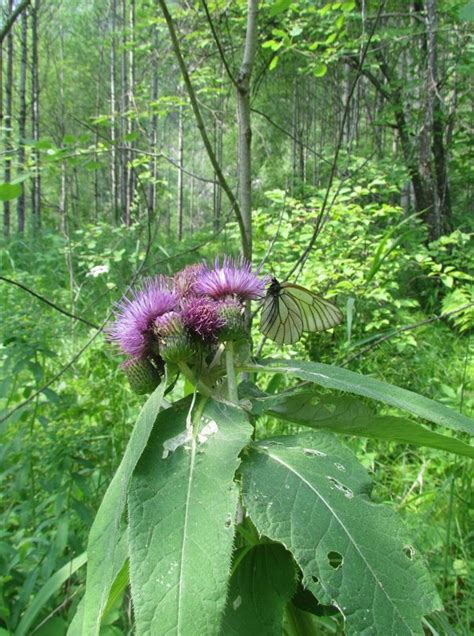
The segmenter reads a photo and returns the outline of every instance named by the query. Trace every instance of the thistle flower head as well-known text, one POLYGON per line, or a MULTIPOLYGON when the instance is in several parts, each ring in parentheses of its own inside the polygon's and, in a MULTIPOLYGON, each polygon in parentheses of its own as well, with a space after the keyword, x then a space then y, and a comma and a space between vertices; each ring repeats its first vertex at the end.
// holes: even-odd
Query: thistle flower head
POLYGON ((251 271, 251 264, 244 259, 238 260, 234 260, 225 256, 221 265, 218 258, 215 262, 214 268, 203 272, 193 286, 196 293, 209 296, 215 300, 219 300, 229 297, 236 297, 241 301, 257 299, 263 296, 266 284, 266 280, 260 278, 251 271))
POLYGON ((216 340, 218 331, 224 324, 224 319, 220 317, 218 304, 213 299, 202 297, 192 297, 183 305, 182 316, 184 325, 195 335, 207 342, 212 342, 216 340))
POLYGON ((175 292, 180 298, 185 299, 192 295, 195 295, 195 285, 200 276, 207 271, 206 265, 202 263, 188 266, 173 276, 173 284, 175 292))
POLYGON ((151 352, 151 348, 153 336, 151 329, 155 320, 160 316, 175 309, 178 301, 175 293, 170 291, 167 280, 163 277, 158 277, 144 282, 142 288, 132 293, 131 298, 125 298, 117 305, 116 318, 107 330, 108 338, 116 343, 123 352, 134 358, 143 359, 151 352))

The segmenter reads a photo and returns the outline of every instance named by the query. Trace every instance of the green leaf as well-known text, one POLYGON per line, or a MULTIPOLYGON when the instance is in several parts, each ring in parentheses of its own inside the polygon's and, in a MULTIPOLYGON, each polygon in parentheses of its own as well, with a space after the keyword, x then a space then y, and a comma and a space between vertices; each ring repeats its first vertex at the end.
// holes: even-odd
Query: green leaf
POLYGON ((257 398, 256 410, 284 420, 314 428, 323 428, 337 433, 392 441, 434 448, 469 457, 474 458, 474 447, 454 438, 433 432, 421 425, 408 419, 392 416, 377 416, 371 410, 358 400, 349 396, 325 396, 309 391, 295 391, 294 393, 288 392, 282 395, 257 398))
POLYGON ((345 617, 345 634, 394 634, 398 636, 423 634, 422 619, 425 614, 440 608, 440 601, 421 558, 413 547, 401 522, 391 509, 375 504, 367 497, 372 485, 367 474, 349 450, 344 448, 331 433, 320 432, 268 439, 253 445, 242 462, 243 496, 247 510, 260 533, 285 545, 292 553, 303 573, 303 585, 312 592, 321 603, 335 605, 345 617))
POLYGON ((470 22, 474 21, 474 0, 469 0, 464 6, 459 9, 459 13, 458 14, 460 19, 466 21, 470 21, 470 22))
POLYGON ((269 15, 272 17, 277 15, 287 10, 291 5, 293 1, 294 0, 275 0, 270 9, 269 15))
POLYGON ((277 66, 279 61, 279 57, 278 56, 274 56, 270 63, 269 68, 270 71, 275 69, 277 66))
POLYGON ((474 420, 458 413, 442 404, 418 394, 342 368, 320 363, 301 361, 292 361, 281 359, 266 359, 255 365, 250 365, 241 370, 257 371, 268 373, 281 373, 296 377, 330 389, 335 389, 364 396, 391 405, 435 423, 452 429, 474 434, 474 420))
POLYGON ((231 578, 227 599, 226 611, 222 623, 221 632, 222 636, 240 636, 244 634, 281 634, 284 607, 296 591, 296 570, 291 554, 278 544, 258 544, 250 549, 231 578))
POLYGON ((84 553, 69 562, 52 575, 37 593, 34 598, 31 604, 24 614, 15 632, 15 636, 25 636, 32 633, 31 628, 37 615, 42 611, 47 604, 49 600, 72 575, 81 567, 86 563, 87 559, 86 553, 84 553))
POLYGON ((327 65, 323 63, 319 63, 313 68, 313 73, 315 77, 323 77, 327 72, 327 65))
POLYGON ((17 183, 2 183, 0 186, 0 201, 9 201, 17 198, 21 195, 22 189, 21 185, 17 183))
POLYGON ((109 593, 115 577, 115 571, 119 554, 119 538, 121 534, 121 521, 125 506, 129 481, 137 463, 143 452, 160 409, 166 384, 164 379, 146 402, 138 418, 121 462, 108 488, 98 511, 90 532, 87 551, 88 555, 88 566, 82 631, 89 636, 98 635, 102 615, 107 603, 109 593))
POLYGON ((129 545, 131 586, 138 634, 216 634, 218 630, 225 601, 225 592, 230 568, 238 492, 234 479, 240 451, 248 442, 252 429, 241 409, 202 398, 190 414, 191 399, 187 398, 160 413, 148 446, 134 473, 129 494, 129 545), (193 433, 190 427, 193 420, 193 433))
MULTIPOLYGON (((111 587, 104 610, 101 617, 101 623, 108 618, 120 594, 128 582, 128 563, 127 559, 128 553, 128 531, 126 530, 120 538, 115 552, 114 561, 113 577, 114 581, 111 587)), ((76 611, 67 631, 67 636, 83 636, 83 622, 85 603, 85 597, 83 597, 77 606, 76 611)), ((100 630, 101 636, 103 636, 103 625, 100 630)))

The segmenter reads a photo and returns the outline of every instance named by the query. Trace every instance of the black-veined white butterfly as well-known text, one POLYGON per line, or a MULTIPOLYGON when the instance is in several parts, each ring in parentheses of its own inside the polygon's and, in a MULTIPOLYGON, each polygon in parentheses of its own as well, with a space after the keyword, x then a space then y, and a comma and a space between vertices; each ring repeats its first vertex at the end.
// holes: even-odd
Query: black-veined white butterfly
POLYGON ((337 306, 314 293, 298 285, 286 282, 281 283, 273 277, 263 304, 260 328, 262 333, 279 344, 292 344, 299 340, 303 332, 321 331, 335 326, 341 322, 343 317, 341 312, 337 306))

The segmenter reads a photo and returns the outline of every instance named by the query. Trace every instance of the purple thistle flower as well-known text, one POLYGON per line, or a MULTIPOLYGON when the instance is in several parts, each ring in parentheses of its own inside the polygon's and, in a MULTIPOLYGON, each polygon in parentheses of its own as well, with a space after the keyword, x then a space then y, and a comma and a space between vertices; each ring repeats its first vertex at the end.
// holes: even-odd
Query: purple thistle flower
POLYGON ((167 279, 163 277, 145 280, 141 289, 133 292, 131 298, 124 298, 118 303, 115 322, 107 330, 108 338, 116 343, 123 352, 134 358, 142 359, 151 353, 151 347, 153 335, 151 329, 156 318, 175 309, 178 303, 176 294, 170 291, 167 279))
POLYGON ((192 332, 207 342, 216 340, 218 331, 224 324, 224 319, 219 316, 219 305, 214 301, 208 298, 200 297, 191 297, 185 304, 182 311, 182 316, 185 326, 192 332))
POLYGON ((197 293, 209 296, 215 300, 219 300, 231 296, 237 297, 241 301, 253 299, 257 299, 263 296, 266 284, 266 280, 260 278, 251 271, 251 264, 244 259, 238 261, 225 257, 221 266, 218 258, 215 262, 214 269, 203 272, 194 285, 194 288, 197 293))
POLYGON ((186 266, 184 269, 174 275, 173 282, 174 289, 179 297, 185 299, 192 295, 195 295, 195 286, 196 282, 201 275, 208 271, 206 265, 202 263, 186 266))

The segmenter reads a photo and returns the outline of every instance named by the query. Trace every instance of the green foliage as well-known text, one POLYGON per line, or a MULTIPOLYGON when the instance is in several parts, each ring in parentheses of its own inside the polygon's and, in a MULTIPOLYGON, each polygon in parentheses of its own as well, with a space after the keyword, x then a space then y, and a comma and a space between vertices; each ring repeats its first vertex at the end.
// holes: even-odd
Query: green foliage
POLYGON ((250 437, 251 429, 242 412, 234 408, 201 398, 193 410, 190 398, 179 402, 158 417, 154 434, 135 472, 129 495, 130 558, 131 586, 138 629, 140 633, 176 630, 176 633, 217 633, 225 601, 224 591, 230 566, 237 501, 237 489, 233 480, 239 453, 250 437), (191 429, 191 417, 195 423, 191 429))
MULTIPOLYGON (((41 2, 40 31, 41 140, 17 139, 18 85, 14 86, 13 149, 12 182, 0 184, 0 200, 10 202, 12 233, 0 246, 1 274, 24 285, 63 308, 100 325, 141 266, 141 274, 172 273, 187 263, 225 252, 240 254, 236 226, 224 197, 215 220, 213 172, 196 130, 161 19, 153 3, 135 1, 135 29, 128 28, 119 14, 112 33, 111 3, 65 1, 57 8, 41 2), (122 171, 131 145, 134 185, 131 226, 121 225, 122 209, 114 210, 111 181, 112 152, 122 171), (184 176, 185 240, 175 241, 177 169, 164 156, 176 162, 178 112, 184 112, 184 166, 208 182, 184 176), (109 66, 112 41, 116 47, 116 74, 121 76, 121 56, 135 55, 133 103, 123 112, 124 87, 118 79, 115 112, 111 104, 109 66), (41 176, 42 231, 34 232, 30 211, 32 179, 38 169, 41 176), (14 234, 21 183, 26 193, 27 233, 14 234), (150 211, 145 203, 150 184, 156 184, 156 208, 150 211), (65 217, 60 214, 62 176, 66 183, 65 217), (24 166, 16 157, 20 145, 25 151, 24 166), (152 96, 154 77, 159 79, 158 95, 152 96)), ((437 2, 439 91, 445 118, 453 233, 428 243, 425 224, 404 198, 409 177, 394 125, 394 106, 361 80, 352 103, 322 229, 298 282, 333 299, 348 315, 347 325, 327 334, 309 335, 284 353, 351 369, 431 398, 467 416, 473 413, 471 333, 474 323, 472 281, 472 116, 469 2, 437 2), (444 319, 426 323, 442 313, 452 313, 444 319)), ((100 502, 121 459, 140 407, 109 347, 99 335, 64 375, 45 387, 93 335, 89 327, 63 315, 22 290, 1 280, 0 418, 19 408, 1 424, 0 473, 4 495, 0 509, 0 633, 81 633, 85 568, 71 571, 86 548, 87 536, 100 502)), ((349 57, 359 59, 378 7, 368 2, 363 17, 355 3, 271 0, 260 4, 259 43, 252 104, 253 158, 254 251, 256 264, 270 251, 263 270, 284 279, 309 242, 325 196, 347 91, 356 74, 349 57)), ((251 396, 251 418, 256 420, 256 439, 315 427, 339 433, 374 479, 374 500, 398 511, 425 557, 450 619, 430 616, 423 625, 434 633, 471 633, 474 582, 472 564, 472 449, 464 432, 439 430, 404 417, 390 404, 358 399, 323 388, 293 391, 295 376, 284 373, 256 378, 267 395, 251 396)), ((288 552, 258 534, 248 519, 237 525, 224 630, 275 631, 283 616, 285 634, 342 633, 340 612, 303 595, 300 571, 288 552), (248 581, 251 576, 262 604, 251 604, 248 581)), ((212 136, 230 183, 234 188, 237 139, 233 90, 222 68, 201 6, 171 4, 176 12, 183 50, 212 136)), ((407 128, 416 156, 420 131, 426 126, 424 35, 425 21, 389 2, 373 40, 376 46, 367 59, 366 70, 376 72, 379 53, 395 73, 408 117, 407 128)), ((130 634, 128 564, 121 559, 107 570, 101 634, 130 634)), ((237 73, 247 3, 208 2, 231 72, 237 73)), ((15 75, 20 67, 20 22, 14 26, 15 75)), ((261 349, 266 356, 283 355, 268 341, 261 349)), ((180 398, 184 388, 180 379, 168 399, 180 398)), ((256 317, 254 343, 259 346, 256 317)), ((122 536, 121 554, 128 553, 122 536)))
POLYGON ((99 633, 100 621, 117 571, 121 570, 125 557, 121 546, 120 537, 123 531, 121 523, 126 503, 128 484, 136 465, 146 446, 162 402, 165 386, 164 381, 152 394, 140 414, 121 463, 105 495, 90 532, 87 550, 88 558, 88 572, 82 628, 86 633, 93 634, 99 633))
POLYGON ((248 459, 242 465, 244 502, 259 532, 283 544, 290 550, 303 573, 303 584, 321 602, 336 606, 345 618, 345 631, 350 635, 372 630, 376 633, 392 633, 394 629, 400 634, 423 634, 421 620, 424 614, 440 608, 440 602, 427 574, 423 561, 412 546, 405 530, 393 512, 369 501, 370 481, 351 453, 341 446, 331 434, 321 432, 305 434, 298 437, 270 438, 259 442, 250 450, 248 459))
MULTIPOLYGON (((423 617, 443 608, 425 565, 395 512, 370 500, 371 480, 352 452, 340 444, 332 433, 321 431, 251 440, 251 430, 242 405, 257 416, 268 411, 313 428, 318 421, 356 421, 365 410, 361 404, 334 400, 325 413, 308 414, 298 389, 276 396, 261 395, 255 385, 243 385, 245 400, 233 405, 194 394, 159 412, 165 381, 150 398, 139 417, 122 462, 103 501, 89 538, 89 568, 84 607, 77 613, 85 631, 98 634, 105 604, 114 579, 124 567, 126 556, 120 548, 120 563, 114 555, 125 498, 128 494, 128 549, 131 591, 139 633, 163 630, 179 633, 239 633, 248 628, 280 631, 284 610, 285 621, 295 621, 301 605, 318 616, 325 606, 341 614, 347 634, 367 631, 423 634, 423 617), (230 570, 234 530, 237 534, 235 556, 230 570), (298 408, 286 408, 292 396, 301 402, 298 408), (100 564, 107 563, 106 577, 99 577, 100 564), (243 510, 239 509, 238 487, 242 488, 243 510), (268 545, 268 539, 282 545, 285 550, 268 545), (274 579, 271 568, 281 573, 274 579), (307 595, 304 604, 298 593, 307 595)), ((343 390, 391 404, 448 427, 474 433, 474 422, 426 398, 340 368, 309 362, 278 360, 265 360, 240 368, 248 372, 293 375, 326 388, 343 390)), ((411 443, 423 443, 423 431, 416 427, 411 443)), ((332 430, 347 434, 347 428, 335 426, 332 430)), ((399 428, 395 422, 393 438, 399 439, 399 428)), ((385 436, 390 439, 390 425, 385 436)))

